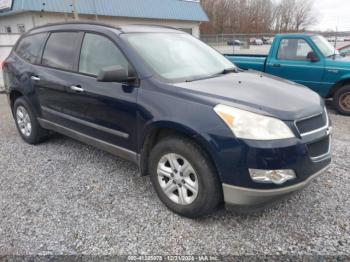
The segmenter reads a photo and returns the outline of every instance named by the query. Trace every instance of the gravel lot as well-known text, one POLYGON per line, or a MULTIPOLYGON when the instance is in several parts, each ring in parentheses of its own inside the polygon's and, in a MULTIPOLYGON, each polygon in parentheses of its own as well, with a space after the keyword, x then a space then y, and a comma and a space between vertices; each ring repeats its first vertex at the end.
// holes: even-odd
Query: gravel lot
POLYGON ((210 216, 196 220, 184 219, 167 210, 158 199, 147 177, 141 178, 136 166, 99 150, 85 145, 60 135, 55 135, 47 142, 37 146, 26 145, 17 133, 5 96, 0 94, 0 255, 11 254, 83 254, 123 255, 148 254, 158 255, 175 254, 248 255, 257 254, 275 255, 279 254, 350 255, 350 118, 337 115, 332 111, 331 117, 334 125, 333 148, 334 161, 329 172, 318 178, 306 189, 293 195, 273 208, 253 215, 239 215, 222 210, 210 216))

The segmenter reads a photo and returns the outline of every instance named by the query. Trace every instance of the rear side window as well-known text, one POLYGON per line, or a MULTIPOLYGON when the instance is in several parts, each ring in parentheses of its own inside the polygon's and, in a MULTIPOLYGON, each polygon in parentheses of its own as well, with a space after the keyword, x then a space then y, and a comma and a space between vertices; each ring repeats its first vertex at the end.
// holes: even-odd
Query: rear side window
POLYGON ((69 70, 73 70, 76 56, 76 46, 78 39, 79 34, 75 32, 59 32, 57 33, 52 33, 49 38, 46 45, 43 55, 42 64, 48 66, 60 69, 69 70))
POLYGON ((15 52, 22 58, 30 63, 34 63, 37 61, 43 43, 46 36, 46 34, 34 34, 36 35, 31 35, 24 38, 18 44, 15 52))
POLYGON ((112 41, 107 38, 103 36, 94 34, 86 33, 84 38, 83 43, 81 50, 80 60, 79 67, 79 72, 97 76, 102 68, 112 66, 118 65, 128 70, 128 62, 124 56, 118 48, 112 41))
POLYGON ((285 60, 308 60, 307 58, 309 53, 312 52, 312 49, 306 41, 302 39, 283 39, 280 44, 278 52, 278 59, 285 60))

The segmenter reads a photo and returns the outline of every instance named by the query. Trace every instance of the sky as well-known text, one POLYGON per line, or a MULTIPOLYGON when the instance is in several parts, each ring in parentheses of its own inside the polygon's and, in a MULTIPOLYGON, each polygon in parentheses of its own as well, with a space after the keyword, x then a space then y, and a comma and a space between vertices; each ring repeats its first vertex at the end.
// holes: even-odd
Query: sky
POLYGON ((335 31, 338 25, 338 31, 350 31, 350 0, 315 0, 314 8, 320 18, 319 23, 311 28, 312 29, 325 31, 331 29, 335 31))

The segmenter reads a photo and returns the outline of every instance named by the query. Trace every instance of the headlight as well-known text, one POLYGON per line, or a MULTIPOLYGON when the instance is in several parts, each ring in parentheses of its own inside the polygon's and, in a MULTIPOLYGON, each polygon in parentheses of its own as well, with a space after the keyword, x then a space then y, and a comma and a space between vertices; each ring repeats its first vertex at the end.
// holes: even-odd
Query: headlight
POLYGON ((240 109, 219 104, 213 109, 232 131, 236 137, 244 139, 259 140, 273 140, 291 138, 295 137, 290 128, 282 121, 278 119, 271 117, 265 116, 240 109))

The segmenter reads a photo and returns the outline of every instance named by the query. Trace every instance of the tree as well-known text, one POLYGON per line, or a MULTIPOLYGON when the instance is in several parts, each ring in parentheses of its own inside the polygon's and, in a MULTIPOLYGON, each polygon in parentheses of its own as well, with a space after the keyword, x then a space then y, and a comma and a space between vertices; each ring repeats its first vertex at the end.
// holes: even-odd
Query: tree
POLYGON ((282 0, 278 2, 275 0, 202 0, 201 2, 209 17, 209 22, 201 24, 201 29, 202 33, 207 34, 236 33, 255 33, 278 32, 284 32, 305 30, 309 26, 313 25, 317 22, 317 18, 313 10, 313 0, 282 0))
POLYGON ((296 1, 295 12, 295 30, 297 31, 304 30, 308 27, 314 25, 318 22, 318 18, 316 13, 314 12, 313 11, 313 4, 314 6, 313 0, 298 0, 296 1))

